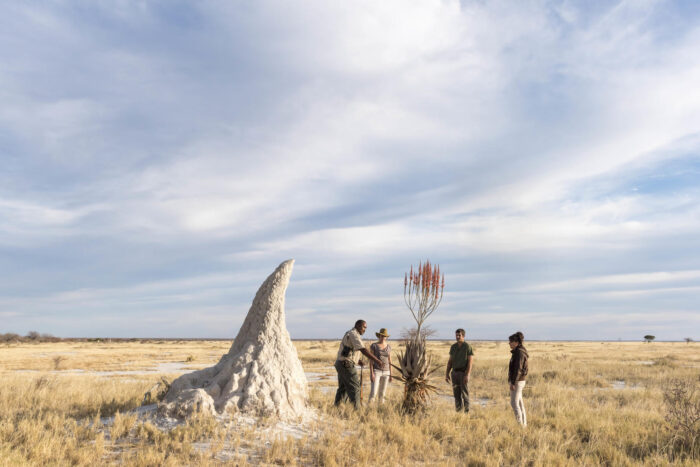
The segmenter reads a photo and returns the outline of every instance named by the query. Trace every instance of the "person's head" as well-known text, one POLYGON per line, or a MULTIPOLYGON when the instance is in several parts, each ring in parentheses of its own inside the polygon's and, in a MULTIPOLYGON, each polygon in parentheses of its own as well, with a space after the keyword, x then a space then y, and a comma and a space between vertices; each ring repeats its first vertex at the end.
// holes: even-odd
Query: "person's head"
POLYGON ((390 337, 386 328, 381 328, 380 331, 375 333, 376 337, 381 341, 385 340, 389 337, 390 337))
POLYGON ((517 331, 517 332, 509 336, 509 344, 511 348, 514 348, 523 343, 524 337, 523 333, 519 331, 517 331))
POLYGON ((354 327, 358 332, 361 335, 363 335, 367 327, 366 321, 362 320, 357 320, 354 327))
POLYGON ((455 338, 457 342, 463 342, 465 337, 465 330, 461 328, 458 328, 455 332, 455 338))

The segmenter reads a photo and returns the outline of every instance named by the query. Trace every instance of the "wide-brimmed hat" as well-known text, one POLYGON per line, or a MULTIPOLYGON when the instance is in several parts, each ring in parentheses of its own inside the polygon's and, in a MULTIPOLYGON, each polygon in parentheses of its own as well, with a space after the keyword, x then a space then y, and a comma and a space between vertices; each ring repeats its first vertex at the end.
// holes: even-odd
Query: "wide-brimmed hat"
POLYGON ((375 334, 377 338, 382 337, 390 337, 390 335, 388 333, 386 328, 381 328, 379 332, 375 333, 375 334))

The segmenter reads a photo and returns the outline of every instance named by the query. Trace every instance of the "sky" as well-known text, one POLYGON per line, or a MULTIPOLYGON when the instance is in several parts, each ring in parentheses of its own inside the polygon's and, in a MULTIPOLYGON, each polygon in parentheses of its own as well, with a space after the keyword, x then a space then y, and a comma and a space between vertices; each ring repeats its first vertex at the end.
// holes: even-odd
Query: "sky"
POLYGON ((661 340, 700 339, 700 1, 312 1, 5 1, 0 7, 0 286, 0 333, 37 331, 63 337, 235 337, 259 285, 283 260, 296 259, 286 298, 287 326, 293 338, 339 338, 358 318, 367 320, 369 338, 382 326, 395 338, 414 324, 403 298, 403 273, 426 259, 441 266, 446 282, 443 301, 427 322, 440 338, 451 338, 456 327, 466 328, 468 339, 503 339, 519 329, 532 340, 639 340, 648 333, 661 340))

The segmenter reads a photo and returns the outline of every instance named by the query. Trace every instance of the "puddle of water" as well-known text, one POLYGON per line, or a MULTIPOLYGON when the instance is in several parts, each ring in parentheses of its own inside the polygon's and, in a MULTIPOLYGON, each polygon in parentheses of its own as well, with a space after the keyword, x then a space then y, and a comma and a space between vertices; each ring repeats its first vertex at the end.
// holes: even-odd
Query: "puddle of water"
POLYGON ((617 381, 613 381, 612 386, 611 384, 612 389, 618 390, 629 389, 640 389, 641 387, 640 385, 636 384, 627 385, 626 381, 622 380, 615 380, 617 381))
POLYGON ((306 377, 308 382, 330 381, 334 379, 332 376, 327 373, 315 372, 305 372, 306 377))
POLYGON ((12 370, 13 373, 40 373, 63 374, 83 374, 93 376, 113 376, 136 375, 148 375, 164 373, 178 373, 188 371, 193 371, 197 369, 189 366, 189 364, 181 362, 159 362, 155 368, 142 370, 123 370, 105 371, 78 369, 56 370, 49 370, 45 371, 28 369, 12 370))
POLYGON ((175 372, 193 371, 189 364, 181 362, 159 362, 155 370, 152 370, 160 373, 175 372))
MULTIPOLYGON (((496 402, 488 398, 483 397, 481 398, 470 398, 470 404, 477 404, 482 407, 485 407, 496 402)), ((441 399, 447 400, 454 403, 454 397, 455 396, 441 393, 438 393, 437 396, 441 399)))

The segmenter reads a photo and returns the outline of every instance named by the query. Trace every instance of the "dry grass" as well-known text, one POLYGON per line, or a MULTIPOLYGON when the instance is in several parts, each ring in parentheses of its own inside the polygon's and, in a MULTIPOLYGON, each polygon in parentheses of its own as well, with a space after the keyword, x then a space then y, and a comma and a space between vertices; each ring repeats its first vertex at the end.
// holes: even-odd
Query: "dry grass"
MULTIPOLYGON (((473 342, 476 354, 470 390, 473 407, 469 415, 455 414, 441 370, 433 379, 442 395, 434 398, 425 416, 407 417, 400 415, 401 387, 393 383, 386 405, 354 411, 348 405, 337 409, 331 405, 336 374, 332 367, 338 342, 308 341, 295 343, 306 371, 313 374, 311 401, 321 416, 301 439, 280 436, 265 440, 256 429, 231 429, 203 416, 164 432, 129 411, 139 406, 145 392, 163 375, 154 371, 162 363, 179 363, 187 369, 213 365, 231 343, 199 341, 167 342, 156 341, 139 343, 22 343, 3 346, 0 364, 0 465, 122 464, 127 465, 218 465, 225 461, 237 464, 341 465, 377 463, 378 452, 386 465, 432 464, 445 465, 658 465, 663 464, 698 465, 697 451, 682 451, 665 419, 664 390, 671 379, 684 379, 698 384, 700 357, 698 343, 526 343, 531 357, 531 371, 524 395, 529 425, 525 431, 517 426, 509 405, 506 377, 509 349, 505 343, 473 342), (102 426, 100 417, 113 417, 111 427, 102 426), (121 374, 97 373, 105 371, 134 372, 121 374)), ((445 365, 450 342, 432 342, 428 345, 438 363, 445 365)))

